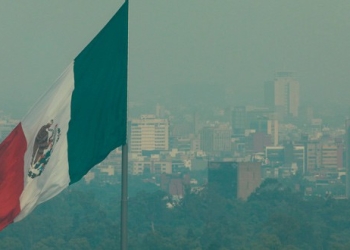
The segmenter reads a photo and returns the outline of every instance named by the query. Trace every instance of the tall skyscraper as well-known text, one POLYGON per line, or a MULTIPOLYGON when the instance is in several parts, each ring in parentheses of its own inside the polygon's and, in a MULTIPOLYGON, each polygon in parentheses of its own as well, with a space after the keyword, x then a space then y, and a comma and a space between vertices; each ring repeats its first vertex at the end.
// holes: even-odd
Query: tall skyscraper
POLYGON ((277 72, 274 80, 272 81, 265 82, 265 105, 274 110, 278 114, 279 119, 283 119, 287 117, 298 117, 299 101, 299 83, 294 77, 294 72, 284 71, 282 72, 277 72))

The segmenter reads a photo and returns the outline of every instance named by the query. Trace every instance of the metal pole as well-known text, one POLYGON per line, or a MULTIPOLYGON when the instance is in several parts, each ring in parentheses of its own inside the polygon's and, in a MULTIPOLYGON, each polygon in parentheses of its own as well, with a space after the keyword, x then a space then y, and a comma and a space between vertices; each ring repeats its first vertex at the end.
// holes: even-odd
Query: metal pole
POLYGON ((122 173, 121 186, 122 184, 121 193, 121 250, 127 250, 128 248, 128 238, 127 221, 128 213, 127 215, 128 199, 128 149, 127 144, 126 144, 122 146, 122 173))
MULTIPOLYGON (((128 145, 126 141, 125 145, 122 145, 122 166, 121 187, 121 228, 120 249, 123 250, 127 250, 128 248, 128 145)), ((129 1, 125 0, 125 4, 127 4, 128 12, 128 16, 129 14, 129 1)), ((129 21, 130 20, 127 20, 127 26, 129 21)), ((127 120, 126 118, 126 122, 127 124, 127 120)))

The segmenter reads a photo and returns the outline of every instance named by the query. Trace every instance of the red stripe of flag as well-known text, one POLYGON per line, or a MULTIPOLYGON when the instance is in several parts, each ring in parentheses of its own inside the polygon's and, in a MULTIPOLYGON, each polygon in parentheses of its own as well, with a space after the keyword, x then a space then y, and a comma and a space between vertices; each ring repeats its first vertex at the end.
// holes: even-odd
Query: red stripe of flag
POLYGON ((19 199, 24 187, 24 157, 27 147, 26 139, 21 124, 18 124, 17 126, 10 134, 0 145, 0 231, 9 224, 13 222, 14 218, 20 213, 20 203, 19 199))

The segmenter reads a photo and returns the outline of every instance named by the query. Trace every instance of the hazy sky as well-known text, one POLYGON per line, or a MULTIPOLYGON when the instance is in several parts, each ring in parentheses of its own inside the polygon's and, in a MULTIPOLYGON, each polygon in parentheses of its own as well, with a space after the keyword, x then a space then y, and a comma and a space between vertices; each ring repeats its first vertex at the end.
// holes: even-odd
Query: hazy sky
MULTIPOLYGON (((160 87, 160 91, 177 84, 181 86, 192 84, 198 85, 198 92, 202 84, 215 84, 225 87, 232 96, 232 104, 245 104, 262 102, 264 81, 273 79, 275 72, 283 69, 296 71, 301 87, 301 102, 318 101, 338 102, 350 105, 350 32, 350 0, 291 0, 287 1, 271 0, 130 0, 129 45, 129 92, 131 100, 144 96, 151 97, 155 89, 160 87)), ((0 0, 0 32, 1 40, 0 53, 0 110, 23 116, 45 90, 49 87, 65 68, 97 33, 118 9, 123 1, 118 0, 0 0)))

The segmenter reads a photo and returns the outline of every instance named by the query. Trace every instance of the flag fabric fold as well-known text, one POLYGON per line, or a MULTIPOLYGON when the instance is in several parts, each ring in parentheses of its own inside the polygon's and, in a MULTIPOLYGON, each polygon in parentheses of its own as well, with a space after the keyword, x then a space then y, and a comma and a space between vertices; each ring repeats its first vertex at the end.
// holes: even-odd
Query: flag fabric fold
POLYGON ((127 95, 128 24, 128 4, 126 1, 119 10, 93 40, 84 49, 67 68, 55 83, 39 100, 10 134, 0 145, 0 231, 9 224, 20 220, 27 216, 37 205, 57 195, 69 185, 78 181, 94 166, 103 160, 114 149, 126 143, 127 95))

